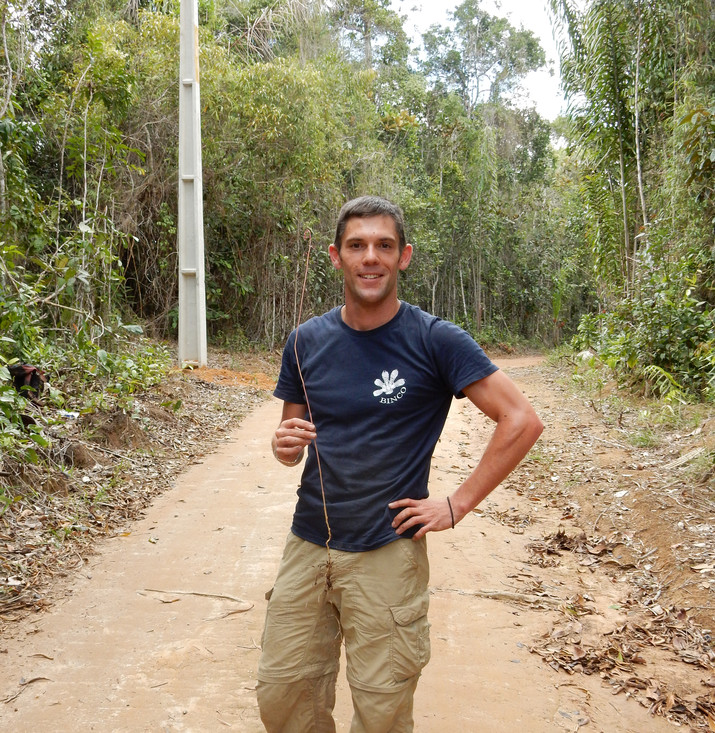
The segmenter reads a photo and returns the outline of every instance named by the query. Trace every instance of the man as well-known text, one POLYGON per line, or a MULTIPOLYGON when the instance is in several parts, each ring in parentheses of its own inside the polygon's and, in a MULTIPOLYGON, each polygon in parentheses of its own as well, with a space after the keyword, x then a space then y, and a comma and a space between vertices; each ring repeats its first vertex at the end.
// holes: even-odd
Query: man
POLYGON ((299 326, 288 339, 275 395, 284 401, 281 421, 272 439, 273 455, 284 465, 297 465, 308 448, 296 509, 275 586, 269 597, 257 691, 262 720, 269 733, 331 733, 336 730, 332 717, 340 647, 344 641, 354 712, 351 733, 405 733, 413 730, 412 698, 421 672, 429 657, 427 533, 452 528, 478 505, 521 461, 544 428, 527 400, 463 330, 397 299, 398 276, 410 263, 413 248, 406 242, 402 210, 385 199, 369 196, 349 201, 340 212, 334 244, 328 248, 332 264, 344 274, 344 305, 299 326), (452 398, 465 396, 497 424, 477 468, 448 498, 428 498, 427 484, 432 453, 443 427, 452 398))

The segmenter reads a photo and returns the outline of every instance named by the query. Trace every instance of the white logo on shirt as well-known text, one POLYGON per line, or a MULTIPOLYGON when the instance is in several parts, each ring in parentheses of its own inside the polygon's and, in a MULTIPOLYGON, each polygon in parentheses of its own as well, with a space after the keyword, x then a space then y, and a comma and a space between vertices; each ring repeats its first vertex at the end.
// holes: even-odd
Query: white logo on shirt
POLYGON ((403 396, 406 391, 404 379, 398 377, 399 371, 396 369, 389 373, 386 371, 382 371, 382 379, 378 379, 374 380, 374 384, 379 388, 372 393, 377 397, 383 394, 389 396, 394 394, 398 390, 397 394, 391 397, 384 397, 379 401, 384 404, 395 402, 403 396))

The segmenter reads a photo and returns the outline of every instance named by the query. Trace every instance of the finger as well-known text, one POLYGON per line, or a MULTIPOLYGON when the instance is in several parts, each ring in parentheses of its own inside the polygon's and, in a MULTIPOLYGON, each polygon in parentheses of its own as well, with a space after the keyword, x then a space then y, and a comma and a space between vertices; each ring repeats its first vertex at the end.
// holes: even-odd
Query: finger
POLYGON ((288 443, 297 444, 306 444, 310 443, 312 439, 311 436, 313 434, 303 431, 298 432, 293 432, 287 433, 281 436, 284 441, 288 443))
POLYGON ((298 441, 291 441, 289 442, 279 442, 276 447, 277 453, 280 455, 293 458, 305 449, 309 443, 298 441))
POLYGON ((282 425, 290 429, 294 429, 305 430, 309 432, 314 432, 315 428, 314 424, 308 421, 301 418, 290 418, 282 423, 282 425))
POLYGON ((292 433, 299 434, 304 433, 315 434, 315 426, 309 423, 305 423, 302 425, 292 425, 290 420, 280 424, 277 430, 287 433, 292 433))
MULTIPOLYGON (((396 528, 398 527, 409 518, 410 514, 406 511, 402 511, 395 515, 392 521, 392 527, 396 528)), ((389 504, 390 508, 394 508, 392 504, 389 504)))
POLYGON ((417 505, 417 501, 413 499, 409 498, 399 499, 388 504, 388 508, 392 509, 404 507, 412 507, 417 505))
POLYGON ((422 524, 423 522, 420 515, 401 512, 393 521, 393 526, 399 534, 400 534, 418 524, 422 524))
POLYGON ((280 428, 275 433, 277 442, 283 445, 290 446, 300 445, 305 446, 317 438, 316 433, 302 430, 288 430, 280 428))

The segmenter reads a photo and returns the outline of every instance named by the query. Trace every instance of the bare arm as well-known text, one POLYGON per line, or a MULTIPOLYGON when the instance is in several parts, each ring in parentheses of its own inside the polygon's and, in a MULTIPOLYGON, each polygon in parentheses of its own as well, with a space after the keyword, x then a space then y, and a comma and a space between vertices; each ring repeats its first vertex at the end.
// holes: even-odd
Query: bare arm
POLYGON ((455 524, 470 512, 494 490, 524 458, 543 430, 543 425, 530 403, 509 378, 500 370, 485 378, 471 384, 463 390, 465 394, 475 406, 496 422, 496 427, 478 465, 468 478, 460 485, 450 499, 451 505, 446 499, 404 499, 390 504, 390 508, 402 508, 393 521, 393 526, 399 534, 417 524, 423 525, 414 536, 415 541, 430 531, 439 531, 452 527, 452 513, 455 524))
POLYGON ((273 453, 276 459, 284 465, 293 466, 300 462, 303 456, 305 447, 316 438, 315 427, 309 422, 305 420, 306 406, 302 404, 284 402, 283 407, 281 421, 272 438, 271 444, 273 453))

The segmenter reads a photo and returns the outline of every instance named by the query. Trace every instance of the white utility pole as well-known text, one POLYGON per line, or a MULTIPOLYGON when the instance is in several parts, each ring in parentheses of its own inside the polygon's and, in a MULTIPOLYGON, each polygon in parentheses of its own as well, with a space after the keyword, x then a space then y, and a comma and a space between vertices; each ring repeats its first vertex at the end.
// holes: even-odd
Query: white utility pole
POLYGON ((179 261, 179 293, 178 356, 180 364, 191 363, 202 366, 207 364, 207 355, 203 211, 199 74, 198 51, 198 9, 197 0, 180 0, 180 32, 179 161, 178 220, 177 232, 179 261))

